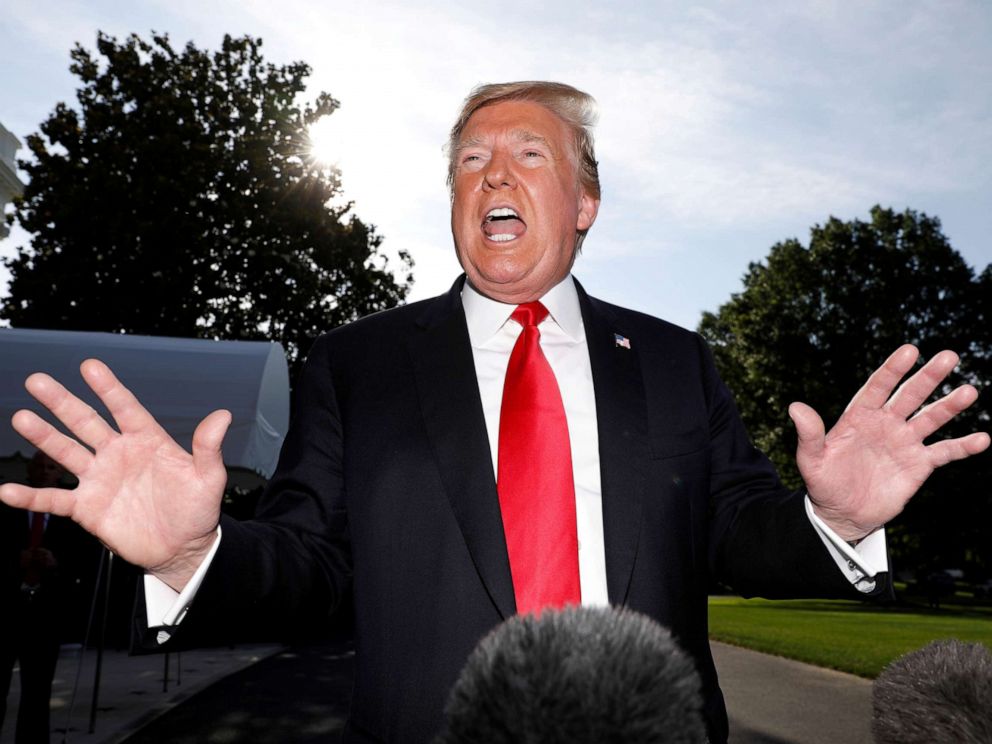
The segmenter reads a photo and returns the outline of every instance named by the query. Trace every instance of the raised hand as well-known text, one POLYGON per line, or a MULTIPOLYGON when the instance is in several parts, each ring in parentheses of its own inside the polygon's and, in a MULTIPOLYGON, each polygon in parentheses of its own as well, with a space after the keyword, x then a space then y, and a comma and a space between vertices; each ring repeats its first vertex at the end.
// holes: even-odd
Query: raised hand
POLYGON ((919 408, 955 367, 959 357, 951 351, 939 352, 895 391, 895 387, 914 364, 920 352, 913 346, 904 345, 891 355, 856 394, 835 426, 825 435, 823 421, 812 408, 802 403, 793 403, 788 410, 799 435, 797 463, 816 513, 841 537, 850 541, 861 539, 896 516, 934 470, 941 465, 982 452, 990 445, 989 435, 981 432, 924 445, 922 441, 972 404, 979 395, 973 386, 964 384, 932 404, 919 408))
POLYGON ((191 455, 176 443, 103 362, 91 359, 81 365, 82 376, 111 413, 119 431, 55 380, 44 373, 31 375, 25 383, 26 389, 64 424, 77 440, 65 435, 33 412, 21 409, 12 418, 13 427, 26 439, 76 476, 80 484, 72 490, 51 487, 37 488, 14 484, 0 485, 0 499, 12 506, 69 516, 125 560, 145 568, 177 590, 183 587, 211 547, 218 522, 226 474, 221 455, 221 443, 232 418, 227 411, 215 411, 203 420, 194 433, 191 455))

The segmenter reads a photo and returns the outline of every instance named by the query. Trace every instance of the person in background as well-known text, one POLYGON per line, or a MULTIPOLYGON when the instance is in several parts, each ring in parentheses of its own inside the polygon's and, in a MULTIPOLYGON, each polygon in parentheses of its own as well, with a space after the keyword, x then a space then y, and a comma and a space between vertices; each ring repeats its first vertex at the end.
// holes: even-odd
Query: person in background
MULTIPOLYGON (((0 729, 4 723, 7 699, 15 663, 20 667, 20 691, 15 736, 16 744, 44 744, 50 740, 50 696, 61 643, 82 638, 82 620, 91 595, 99 553, 97 542, 70 519, 48 513, 27 511, 0 504, 0 575, 2 579, 0 610, 0 729)), ((63 485, 66 473, 58 463, 43 452, 37 451, 27 465, 27 484, 37 489, 63 485)))

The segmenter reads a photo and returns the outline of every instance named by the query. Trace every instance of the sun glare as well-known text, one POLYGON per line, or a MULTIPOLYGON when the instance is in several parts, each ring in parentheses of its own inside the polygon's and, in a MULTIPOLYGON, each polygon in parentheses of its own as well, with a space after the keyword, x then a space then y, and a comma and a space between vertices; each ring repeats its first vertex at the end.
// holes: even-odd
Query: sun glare
POLYGON ((324 116, 309 127, 308 132, 310 140, 310 156, 318 163, 323 166, 337 166, 340 160, 341 148, 341 136, 332 116, 324 116))

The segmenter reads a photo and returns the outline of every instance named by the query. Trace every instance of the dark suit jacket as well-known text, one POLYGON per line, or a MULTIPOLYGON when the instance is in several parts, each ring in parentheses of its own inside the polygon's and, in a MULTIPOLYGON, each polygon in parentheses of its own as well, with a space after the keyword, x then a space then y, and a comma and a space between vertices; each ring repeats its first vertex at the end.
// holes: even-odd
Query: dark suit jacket
POLYGON ((48 636, 53 643, 83 640, 86 618, 92 596, 100 554, 100 544, 69 518, 51 515, 40 546, 52 552, 56 565, 41 571, 39 589, 29 599, 20 591, 26 573, 21 564, 21 553, 29 547, 30 532, 27 512, 0 503, 0 619, 0 644, 19 645, 18 624, 29 623, 42 635, 48 636))
MULTIPOLYGON (((478 639, 516 611, 486 430, 460 294, 461 278, 447 295, 367 317, 325 335, 315 343, 297 387, 293 421, 275 474, 255 522, 224 521, 221 547, 185 623, 195 626, 238 612, 275 621, 326 611, 353 585, 357 660, 353 708, 346 741, 428 742, 439 727, 446 695, 478 639)), ((853 590, 833 564, 805 516, 801 495, 784 490, 767 460, 749 442, 728 391, 717 377, 709 352, 699 337, 665 322, 590 298, 578 289, 595 383, 601 462, 606 564, 610 602, 644 612, 669 628, 696 661, 704 683, 706 717, 713 742, 726 740, 726 715, 707 641, 707 593, 716 578, 744 593, 770 596, 851 595, 853 590), (629 338, 630 350, 616 345, 615 333, 629 338)))

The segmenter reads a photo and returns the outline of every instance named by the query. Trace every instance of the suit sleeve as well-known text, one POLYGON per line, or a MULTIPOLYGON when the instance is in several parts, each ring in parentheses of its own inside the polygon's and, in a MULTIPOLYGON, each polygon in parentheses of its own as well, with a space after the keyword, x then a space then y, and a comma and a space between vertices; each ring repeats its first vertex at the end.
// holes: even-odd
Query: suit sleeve
POLYGON ((137 645, 150 650, 162 650, 260 635, 282 634, 298 629, 301 622, 325 619, 345 597, 351 581, 351 556, 343 473, 343 443, 339 408, 333 384, 328 339, 322 336, 312 348, 294 392, 293 415, 276 471, 260 501, 254 520, 242 522, 222 516, 222 540, 203 582, 174 640, 160 646, 145 624, 143 606, 135 613, 137 645))
MULTIPOLYGON (((790 491, 782 485, 770 461, 751 443, 730 392, 717 375, 711 354, 705 343, 698 339, 703 382, 709 414, 711 453, 709 533, 709 559, 711 576, 733 588, 744 596, 762 596, 770 598, 829 597, 865 598, 839 570, 807 516, 804 502, 805 490, 790 491)), ((876 589, 866 596, 886 595, 890 590, 887 577, 881 576, 876 589)))

